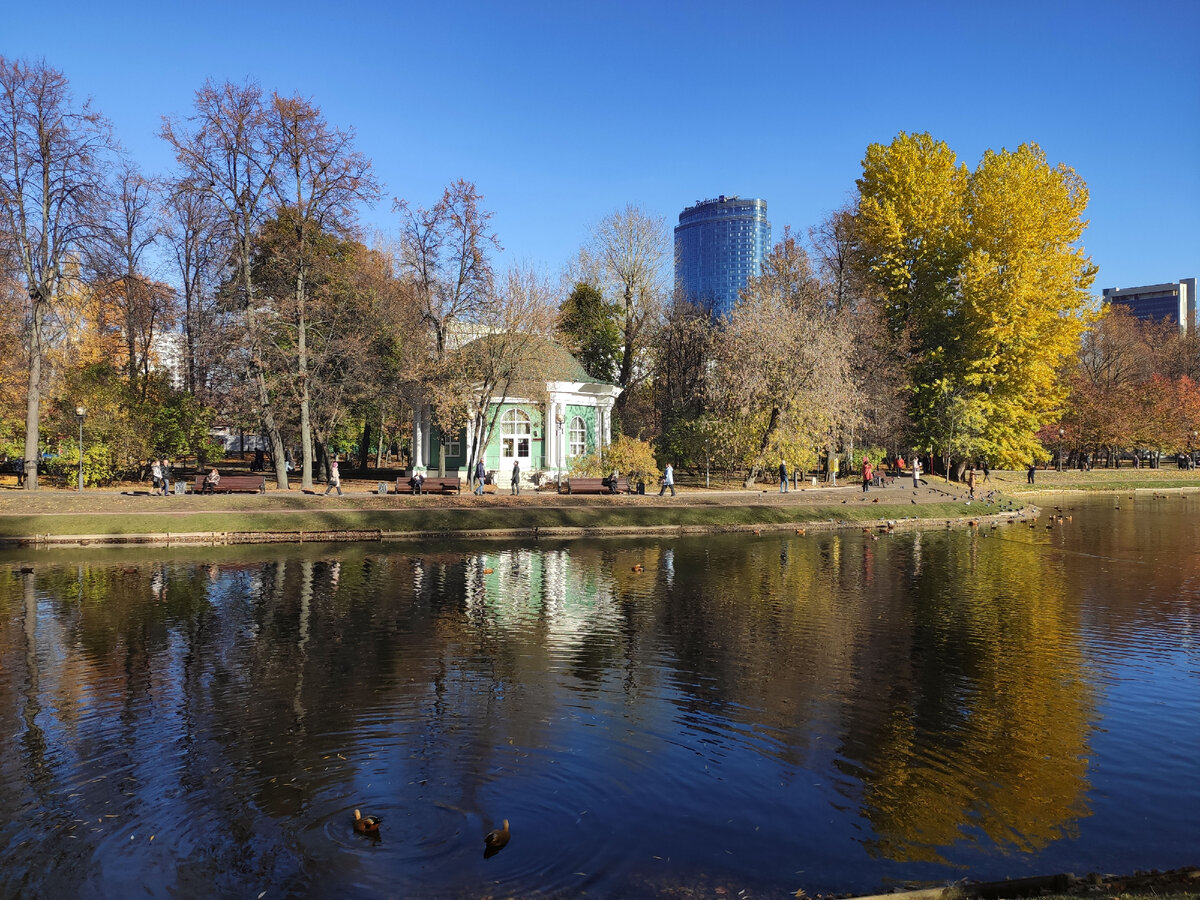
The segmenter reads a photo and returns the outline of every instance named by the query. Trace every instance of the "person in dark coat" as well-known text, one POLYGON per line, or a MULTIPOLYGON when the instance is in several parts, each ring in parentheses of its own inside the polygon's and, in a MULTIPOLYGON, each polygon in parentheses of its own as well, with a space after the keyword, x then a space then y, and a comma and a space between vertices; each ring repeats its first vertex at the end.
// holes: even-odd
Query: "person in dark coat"
POLYGON ((785 462, 781 461, 778 468, 780 487, 780 493, 788 493, 788 470, 785 462))
POLYGON ((473 492, 478 495, 482 495, 484 491, 484 486, 486 479, 486 472, 482 458, 477 461, 475 472, 476 485, 473 492))
POLYGON ((519 461, 514 460, 513 469, 511 480, 511 491, 512 495, 519 495, 520 481, 520 472, 519 461))

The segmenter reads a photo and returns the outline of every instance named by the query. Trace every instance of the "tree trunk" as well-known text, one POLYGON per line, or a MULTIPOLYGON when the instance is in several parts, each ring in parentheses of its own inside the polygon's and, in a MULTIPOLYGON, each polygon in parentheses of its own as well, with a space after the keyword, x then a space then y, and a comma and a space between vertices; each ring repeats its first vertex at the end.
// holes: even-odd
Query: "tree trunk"
POLYGON ((296 286, 297 326, 297 359, 298 379, 300 383, 300 419, 301 441, 305 451, 303 460, 301 486, 303 490, 310 490, 313 486, 313 481, 311 463, 312 455, 309 451, 312 445, 311 410, 308 377, 308 364, 304 274, 302 266, 297 273, 296 286))
POLYGON ((379 469, 383 467, 384 439, 384 416, 383 407, 381 403, 379 415, 379 429, 377 446, 376 451, 376 468, 379 469))
POLYGON ((614 405, 618 417, 622 416, 629 394, 628 387, 632 378, 633 358, 634 351, 633 292, 631 287, 627 286, 624 293, 625 311, 625 320, 623 332, 624 345, 618 383, 622 390, 614 405))
POLYGON ((27 396, 27 408, 24 456, 25 478, 24 489, 35 492, 38 488, 38 466, 40 462, 39 445, 40 413, 40 395, 42 387, 42 346, 43 300, 40 293, 32 298, 32 311, 29 338, 29 378, 27 396))
POLYGON ((369 453, 370 445, 372 437, 372 423, 364 417, 364 421, 363 432, 360 440, 359 453, 359 467, 365 471, 368 467, 369 453))

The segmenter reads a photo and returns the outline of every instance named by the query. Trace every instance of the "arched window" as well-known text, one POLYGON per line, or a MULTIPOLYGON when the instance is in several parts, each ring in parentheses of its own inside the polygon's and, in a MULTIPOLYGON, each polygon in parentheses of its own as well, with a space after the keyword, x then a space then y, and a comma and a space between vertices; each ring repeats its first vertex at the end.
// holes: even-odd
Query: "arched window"
POLYGON ((530 417, 522 410, 513 407, 504 413, 501 420, 502 456, 509 459, 528 459, 530 455, 531 437, 532 429, 530 417))
POLYGON ((576 457, 582 456, 586 453, 587 445, 586 440, 587 434, 586 425, 582 417, 576 416, 571 419, 569 434, 569 457, 576 457))

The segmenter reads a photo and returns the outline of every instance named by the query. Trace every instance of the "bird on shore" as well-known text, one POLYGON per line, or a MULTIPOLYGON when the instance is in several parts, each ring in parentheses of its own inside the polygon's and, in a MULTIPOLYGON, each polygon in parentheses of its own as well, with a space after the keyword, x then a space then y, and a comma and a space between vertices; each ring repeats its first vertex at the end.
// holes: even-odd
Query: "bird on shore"
POLYGON ((382 819, 374 815, 362 816, 360 810, 355 809, 354 814, 354 829, 357 833, 369 835, 378 836, 382 819))
POLYGON ((507 845, 511 836, 510 832, 509 821, 504 819, 502 828, 494 829, 486 834, 484 840, 485 846, 484 857, 488 858, 497 853, 507 845))

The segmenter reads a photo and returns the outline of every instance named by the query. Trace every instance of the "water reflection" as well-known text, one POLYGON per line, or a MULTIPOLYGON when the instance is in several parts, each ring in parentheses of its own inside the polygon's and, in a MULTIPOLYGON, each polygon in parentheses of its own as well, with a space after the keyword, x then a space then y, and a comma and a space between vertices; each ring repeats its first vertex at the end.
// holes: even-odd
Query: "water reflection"
MULTIPOLYGON (((1154 567, 1126 548, 1134 530, 1107 508, 1076 513, 1077 529, 738 537, 505 548, 262 547, 39 556, 36 575, 0 568, 0 724, 16 751, 0 755, 0 846, 6 857, 0 893, 241 895, 259 890, 336 897, 355 892, 475 897, 480 893, 622 896, 719 883, 766 890, 872 890, 889 881, 1004 876, 1036 871, 1113 867, 1115 846, 1137 867, 1183 865, 1197 835, 1189 811, 1199 799, 1189 750, 1200 737, 1195 631, 1200 618, 1195 557, 1161 550, 1154 567), (1125 724, 1161 735, 1163 751, 1149 771, 1125 724), (503 854, 483 860, 482 835, 509 818, 514 838, 503 854), (381 841, 364 841, 351 827, 353 808, 384 817, 381 841), (1161 710, 1153 720, 1137 697, 1150 691, 1161 710), (1163 664, 1145 670, 1127 662, 1150 653, 1163 664), (1131 838, 1128 819, 1151 823, 1131 838)), ((1177 540, 1195 540, 1195 520, 1181 519, 1177 540)))

